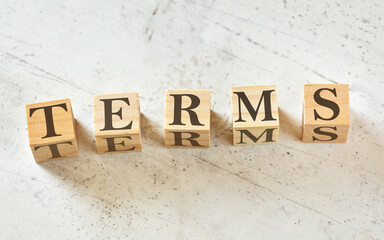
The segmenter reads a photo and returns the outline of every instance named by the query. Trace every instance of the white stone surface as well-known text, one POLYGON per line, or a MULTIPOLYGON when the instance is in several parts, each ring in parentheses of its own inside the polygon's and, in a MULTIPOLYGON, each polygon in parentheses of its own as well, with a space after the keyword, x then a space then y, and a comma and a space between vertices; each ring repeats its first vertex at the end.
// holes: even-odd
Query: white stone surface
POLYGON ((197 1, 128 1, 110 0, 30 1, 0 0, 0 239, 275 239, 348 239, 367 240, 384 239, 384 141, 383 136, 384 82, 384 4, 382 0, 330 1, 279 0, 197 1), (77 123, 80 157, 36 165, 29 148, 26 125, 25 104, 67 98, 71 99, 77 123), (93 137, 93 94, 139 91, 143 120, 143 152, 102 155, 96 153, 93 137), (231 145, 231 127, 230 86, 277 84, 281 121, 280 141, 276 145, 237 147, 231 145), (305 144, 300 142, 303 87, 304 83, 350 83, 351 130, 348 144, 305 144), (211 89, 213 114, 211 149, 168 149, 163 147, 163 111, 165 89, 211 89))

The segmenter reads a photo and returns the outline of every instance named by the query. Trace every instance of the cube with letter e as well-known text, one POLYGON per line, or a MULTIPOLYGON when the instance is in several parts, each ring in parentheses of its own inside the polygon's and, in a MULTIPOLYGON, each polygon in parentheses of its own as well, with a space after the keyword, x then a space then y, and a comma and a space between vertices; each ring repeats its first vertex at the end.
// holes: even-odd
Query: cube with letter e
POLYGON ((233 144, 236 145, 265 144, 275 143, 278 141, 279 125, 279 119, 277 99, 276 86, 274 85, 270 85, 268 86, 260 86, 232 87, 231 92, 233 120, 233 144))
POLYGON ((302 140, 303 142, 316 143, 330 143, 328 142, 345 143, 347 140, 350 123, 349 89, 348 84, 305 84, 304 89, 303 124, 302 140))
POLYGON ((141 117, 138 93, 134 92, 131 93, 107 94, 94 96, 94 123, 95 139, 98 153, 136 152, 138 151, 142 151, 141 132, 141 117))
POLYGON ((207 148, 210 144, 210 113, 211 109, 210 102, 210 91, 206 90, 166 90, 165 107, 165 120, 164 124, 165 136, 165 146, 179 148, 187 147, 198 148, 207 148))
POLYGON ((26 105, 27 121, 30 145, 34 158, 36 162, 42 162, 78 156, 78 148, 75 127, 75 121, 72 110, 71 104, 69 99, 58 100, 26 105))

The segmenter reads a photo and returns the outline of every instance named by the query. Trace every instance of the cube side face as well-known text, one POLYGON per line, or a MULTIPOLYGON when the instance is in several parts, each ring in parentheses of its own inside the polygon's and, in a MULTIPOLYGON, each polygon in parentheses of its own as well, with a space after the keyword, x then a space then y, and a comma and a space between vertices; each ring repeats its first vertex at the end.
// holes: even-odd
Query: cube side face
POLYGON ((210 132, 208 131, 191 131, 185 130, 187 131, 173 130, 165 130, 165 146, 171 148, 209 148, 210 144, 210 132))
POLYGON ((67 140, 75 139, 75 121, 73 115, 71 104, 69 99, 61 99, 63 100, 58 100, 46 102, 31 104, 26 105, 28 132, 31 147, 32 146, 48 144, 54 142, 63 142, 67 140))
POLYGON ((138 93, 134 92, 132 93, 128 93, 108 94, 98 95, 94 97, 94 128, 95 136, 108 136, 123 135, 136 134, 140 133, 141 128, 141 124, 140 117, 141 116, 140 109, 138 93))
POLYGON ((279 117, 276 86, 274 85, 269 85, 267 86, 258 86, 238 87, 234 87, 231 89, 233 133, 233 145, 264 144, 274 143, 278 141, 279 125, 279 117), (268 138, 268 141, 257 140, 259 135, 263 133, 266 129, 265 135, 271 135, 272 139, 268 138), (242 137, 247 137, 248 134, 251 137, 245 142, 240 141, 242 137), (251 140, 253 139, 257 142, 251 140))
POLYGON ((272 126, 268 127, 264 127, 246 128, 234 128, 233 131, 233 144, 236 146, 252 145, 273 144, 278 142, 279 130, 279 126, 272 126))
POLYGON ((308 84, 304 86, 303 124, 302 141, 312 143, 318 142, 321 143, 344 143, 347 141, 350 123, 349 89, 347 84, 308 84))
POLYGON ((140 152, 142 151, 142 147, 141 134, 133 134, 129 135, 107 136, 101 136, 95 137, 95 140, 97 148, 97 152, 100 154, 109 153, 132 152, 140 152))
POLYGON ((33 154, 36 162, 42 162, 66 158, 78 156, 78 148, 75 127, 75 121, 70 101, 69 99, 62 99, 53 101, 31 104, 26 105, 27 122, 30 145, 33 154))
POLYGON ((210 112, 211 108, 210 91, 208 90, 166 90, 165 107, 165 116, 164 129, 171 129, 176 130, 178 129, 183 130, 187 129, 189 130, 202 131, 206 131, 210 129, 210 112), (181 119, 176 119, 176 116, 179 111, 175 108, 178 103, 181 103, 181 109, 189 109, 197 115, 197 119, 192 116, 185 110, 181 110, 181 119), (177 124, 181 122, 183 124, 177 124))
POLYGON ((211 106, 210 91, 206 90, 167 90, 165 100, 164 131, 165 129, 165 147, 201 147, 205 148, 209 147, 210 142, 211 106))

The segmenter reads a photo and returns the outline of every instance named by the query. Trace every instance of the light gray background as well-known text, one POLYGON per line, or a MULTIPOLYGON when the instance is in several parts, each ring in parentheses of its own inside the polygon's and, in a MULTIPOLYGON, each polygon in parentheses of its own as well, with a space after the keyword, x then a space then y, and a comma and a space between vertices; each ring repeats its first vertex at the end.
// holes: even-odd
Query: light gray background
POLYGON ((338 1, 269 0, 209 1, 85 1, 30 1, 0 0, 0 237, 4 239, 290 239, 352 239, 365 240, 384 239, 384 153, 383 146, 384 4, 382 0, 338 1), (36 165, 29 148, 26 123, 25 104, 70 97, 77 122, 80 157, 36 165), (277 84, 281 126, 279 144, 265 146, 235 147, 231 145, 231 127, 230 86, 277 84), (139 91, 143 119, 143 152, 108 155, 97 155, 93 139, 93 95, 139 91), (303 87, 305 83, 350 83, 351 129, 348 144, 304 144, 300 142, 303 87), (212 93, 212 122, 211 149, 168 149, 163 146, 163 114, 165 89, 210 89, 212 93))

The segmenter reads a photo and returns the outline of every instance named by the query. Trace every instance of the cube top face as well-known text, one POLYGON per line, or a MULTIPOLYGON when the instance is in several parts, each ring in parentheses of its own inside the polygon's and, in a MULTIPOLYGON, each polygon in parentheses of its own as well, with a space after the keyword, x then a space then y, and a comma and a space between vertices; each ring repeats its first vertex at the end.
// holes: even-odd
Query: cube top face
POLYGON ((211 108, 210 99, 210 90, 166 90, 165 109, 165 117, 164 128, 167 130, 179 130, 186 131, 184 130, 195 131, 209 131, 210 127, 210 112, 211 108))
POLYGON ((309 125, 330 125, 328 124, 337 125, 350 125, 349 87, 348 84, 305 84, 304 87, 304 105, 303 124, 308 126, 309 125))
POLYGON ((94 124, 95 136, 102 136, 104 137, 121 135, 138 134, 140 133, 140 110, 138 92, 134 92, 132 93, 106 94, 102 95, 98 95, 94 97, 94 124))
POLYGON ((233 128, 235 128, 271 127, 275 126, 278 127, 279 125, 279 119, 276 86, 274 85, 270 85, 266 86, 258 86, 236 87, 232 87, 231 92, 232 107, 233 119, 233 128))
POLYGON ((30 146, 35 146, 39 145, 52 144, 61 142, 70 141, 76 138, 74 126, 74 121, 72 109, 71 104, 69 99, 63 99, 59 100, 30 104, 26 105, 26 108, 28 131, 30 143, 30 146))

